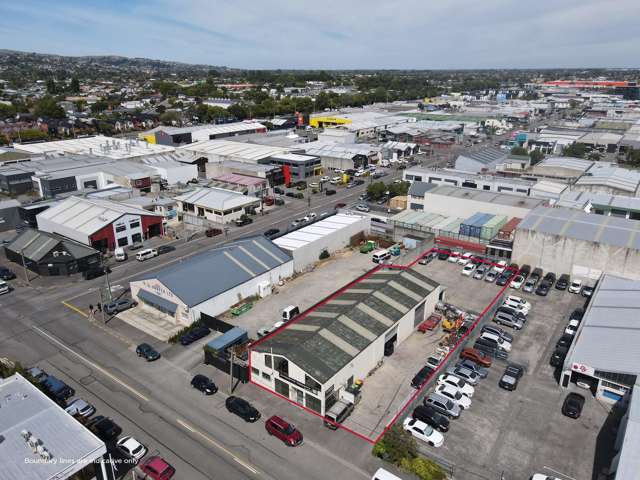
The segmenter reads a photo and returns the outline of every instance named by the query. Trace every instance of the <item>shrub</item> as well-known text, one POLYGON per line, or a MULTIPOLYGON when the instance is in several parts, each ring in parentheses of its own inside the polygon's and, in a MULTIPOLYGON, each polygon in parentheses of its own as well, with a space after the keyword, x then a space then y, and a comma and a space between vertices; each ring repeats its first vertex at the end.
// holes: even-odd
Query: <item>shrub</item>
POLYGON ((405 469, 413 473, 423 480, 445 480, 446 475, 442 468, 434 462, 421 457, 416 457, 411 461, 409 467, 405 469))
POLYGON ((190 325, 183 328, 176 333, 168 339, 168 343, 173 344, 177 343, 182 335, 183 335, 198 327, 203 325, 203 323, 202 319, 200 319, 190 325))
POLYGON ((320 261, 321 260, 329 258, 330 256, 329 252, 326 250, 322 250, 319 256, 320 261))

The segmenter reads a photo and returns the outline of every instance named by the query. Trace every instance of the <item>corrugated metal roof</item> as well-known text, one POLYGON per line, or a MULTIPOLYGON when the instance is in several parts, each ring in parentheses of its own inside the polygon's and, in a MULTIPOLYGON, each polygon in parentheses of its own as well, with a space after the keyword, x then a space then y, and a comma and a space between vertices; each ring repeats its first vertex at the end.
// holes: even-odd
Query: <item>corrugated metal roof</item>
POLYGON ((640 457, 638 454, 638 445, 640 445, 640 384, 636 383, 633 388, 628 409, 627 422, 624 427, 624 440, 619 450, 619 454, 617 468, 615 475, 615 480, 637 480, 640 470, 640 457))
POLYGON ((193 307, 222 293, 246 282, 291 260, 290 256, 263 236, 245 238, 184 259, 179 262, 136 278, 134 281, 149 279, 156 279, 160 282, 187 305, 193 307))
POLYGON ((436 188, 436 184, 428 183, 420 181, 413 181, 410 186, 408 193, 409 196, 420 197, 424 197, 424 194, 430 190, 436 188))
POLYGON ((640 184, 640 172, 617 167, 610 165, 603 165, 597 164, 592 167, 582 176, 576 182, 576 186, 589 185, 601 185, 633 193, 637 191, 640 184))
POLYGON ((25 258, 37 262, 46 256, 56 247, 61 243, 65 249, 76 259, 82 258, 96 254, 97 251, 89 247, 72 241, 64 237, 32 229, 26 229, 5 248, 18 254, 24 253, 25 258))
POLYGON ((336 214, 310 225, 277 238, 272 241, 283 249, 291 251, 318 240, 321 238, 334 233, 348 226, 361 221, 364 217, 357 215, 336 214))
POLYGON ((195 132, 204 133, 208 135, 216 135, 230 133, 239 133, 245 131, 250 131, 267 128, 259 122, 248 121, 250 122, 238 122, 226 124, 214 124, 185 127, 158 127, 152 131, 156 132, 159 131, 164 132, 170 135, 189 133, 195 132))
POLYGON ((274 155, 285 153, 292 150, 286 147, 278 147, 245 143, 223 140, 210 140, 190 144, 179 148, 178 151, 186 150, 195 152, 202 155, 214 155, 225 156, 231 158, 239 158, 256 161, 268 158, 274 155))
POLYGON ((509 151, 503 150, 498 148, 490 147, 486 148, 469 153, 465 153, 459 156, 466 158, 471 159, 482 164, 487 165, 493 164, 500 160, 505 158, 510 155, 509 151))
POLYGON ((278 354, 287 358, 320 383, 326 382, 349 363, 358 354, 384 333, 440 285, 412 269, 383 269, 363 279, 319 307, 304 314, 302 318, 289 325, 277 334, 268 338, 255 347, 256 351, 278 354))
POLYGON ((230 190, 215 188, 202 187, 174 198, 175 200, 192 204, 206 208, 221 210, 226 210, 258 203, 261 201, 256 197, 244 195, 230 190))
POLYGON ((0 480, 37 480, 59 478, 70 478, 75 473, 107 452, 104 443, 19 374, 4 379, 0 379, 0 396, 2 400, 0 420, 0 436, 2 440, 2 468, 0 472, 0 480), (43 461, 39 455, 35 454, 20 433, 25 430, 41 441, 42 445, 50 452, 53 461, 43 461))
POLYGON ((521 195, 502 193, 443 185, 438 185, 435 189, 429 190, 425 195, 440 195, 449 197, 460 198, 480 202, 503 205, 513 207, 519 207, 525 209, 532 209, 543 204, 545 200, 528 197, 521 195))

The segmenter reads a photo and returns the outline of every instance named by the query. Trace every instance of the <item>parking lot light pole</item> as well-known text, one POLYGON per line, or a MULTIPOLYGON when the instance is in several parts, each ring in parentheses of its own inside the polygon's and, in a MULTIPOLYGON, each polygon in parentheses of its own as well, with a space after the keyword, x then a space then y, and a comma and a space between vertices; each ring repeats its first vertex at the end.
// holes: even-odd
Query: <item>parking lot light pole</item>
POLYGON ((21 249, 20 251, 22 263, 23 268, 24 272, 25 279, 28 285, 30 286, 30 280, 28 275, 28 271, 26 265, 24 254, 24 249, 21 249))

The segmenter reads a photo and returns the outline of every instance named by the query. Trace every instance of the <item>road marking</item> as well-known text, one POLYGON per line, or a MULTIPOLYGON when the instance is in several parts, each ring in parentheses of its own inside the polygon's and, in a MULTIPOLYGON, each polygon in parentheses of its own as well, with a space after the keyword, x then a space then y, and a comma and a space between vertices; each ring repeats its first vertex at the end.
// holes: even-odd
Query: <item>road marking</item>
POLYGON ((98 365, 72 349, 59 340, 38 327, 34 326, 33 329, 46 338, 80 359, 109 378, 134 394, 144 401, 148 402, 149 398, 144 395, 98 365))
POLYGON ((543 469, 546 469, 554 473, 567 478, 568 479, 573 480, 577 480, 572 477, 568 475, 553 469, 553 468, 550 467, 545 465, 544 467, 543 465, 543 469))
POLYGON ((233 458, 233 460, 241 465, 254 474, 257 475, 260 473, 254 467, 247 463, 242 460, 230 451, 212 439, 208 436, 180 419, 176 419, 177 423, 189 431, 199 436, 217 448, 233 458))
POLYGON ((88 314, 79 308, 66 301, 62 301, 61 303, 68 308, 85 317, 86 318, 90 317, 89 316, 88 314))

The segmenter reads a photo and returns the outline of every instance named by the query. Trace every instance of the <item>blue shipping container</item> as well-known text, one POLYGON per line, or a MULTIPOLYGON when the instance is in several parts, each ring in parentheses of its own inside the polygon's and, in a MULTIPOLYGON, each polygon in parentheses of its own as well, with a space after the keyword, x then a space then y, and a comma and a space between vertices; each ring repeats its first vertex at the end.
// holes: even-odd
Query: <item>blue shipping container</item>
POLYGON ((207 347, 212 350, 217 351, 222 351, 232 345, 246 341, 248 339, 248 335, 247 331, 239 327, 235 327, 222 335, 208 342, 207 347))

